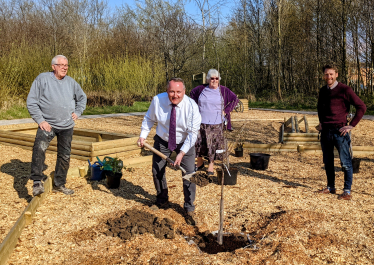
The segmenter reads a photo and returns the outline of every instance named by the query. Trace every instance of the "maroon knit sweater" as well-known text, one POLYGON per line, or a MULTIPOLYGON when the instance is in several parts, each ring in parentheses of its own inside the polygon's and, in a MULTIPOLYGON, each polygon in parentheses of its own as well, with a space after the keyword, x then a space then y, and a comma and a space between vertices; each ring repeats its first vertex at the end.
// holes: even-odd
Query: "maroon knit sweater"
POLYGON ((347 123, 347 116, 350 109, 350 105, 353 105, 356 109, 356 113, 353 119, 350 123, 351 126, 355 127, 361 119, 366 111, 366 107, 364 103, 354 92, 350 87, 346 85, 339 82, 337 86, 331 90, 326 85, 320 89, 319 97, 318 102, 318 112, 319 120, 322 125, 331 126, 337 125, 338 126, 345 126, 347 123))

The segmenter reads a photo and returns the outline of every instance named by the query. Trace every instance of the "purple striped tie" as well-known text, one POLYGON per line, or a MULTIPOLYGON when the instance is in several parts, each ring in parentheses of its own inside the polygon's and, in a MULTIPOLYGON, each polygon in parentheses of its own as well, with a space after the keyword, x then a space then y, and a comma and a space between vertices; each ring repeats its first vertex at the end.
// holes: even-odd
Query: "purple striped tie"
POLYGON ((172 151, 174 151, 176 148, 176 111, 175 109, 176 105, 174 104, 172 104, 172 108, 170 117, 169 134, 168 149, 172 151))

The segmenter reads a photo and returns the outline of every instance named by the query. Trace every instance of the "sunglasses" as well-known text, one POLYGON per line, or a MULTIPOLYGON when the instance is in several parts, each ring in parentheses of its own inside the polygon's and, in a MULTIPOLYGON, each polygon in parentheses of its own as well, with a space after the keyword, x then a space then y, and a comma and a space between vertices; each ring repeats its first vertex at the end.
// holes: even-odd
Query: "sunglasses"
POLYGON ((219 80, 219 78, 217 77, 212 77, 209 79, 214 80, 219 80))

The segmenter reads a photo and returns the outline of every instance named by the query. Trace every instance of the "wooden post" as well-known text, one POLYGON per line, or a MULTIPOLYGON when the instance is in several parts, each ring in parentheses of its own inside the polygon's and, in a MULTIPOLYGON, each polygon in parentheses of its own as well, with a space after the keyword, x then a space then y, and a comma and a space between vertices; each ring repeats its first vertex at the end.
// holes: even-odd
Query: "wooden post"
POLYGON ((280 141, 280 143, 283 143, 284 133, 284 122, 281 126, 280 141))
POLYGON ((30 211, 26 211, 28 212, 25 212, 24 217, 25 215, 25 224, 26 226, 32 223, 32 213, 30 211))
POLYGON ((294 118, 295 117, 291 116, 291 132, 294 133, 295 133, 295 127, 294 118))
POLYGON ((308 121, 305 115, 304 116, 305 127, 306 133, 309 133, 309 128, 308 121))
POLYGON ((26 225, 32 223, 32 217, 35 213, 37 209, 42 202, 49 194, 52 188, 54 175, 51 172, 51 177, 48 177, 44 184, 45 192, 39 195, 34 197, 23 212, 9 232, 3 241, 0 245, 0 265, 4 265, 7 264, 8 259, 11 255, 18 242, 20 236, 25 226, 26 225))
POLYGON ((79 168, 79 173, 82 178, 84 178, 86 176, 87 172, 86 171, 86 167, 84 166, 80 167, 79 168))
POLYGON ((298 134, 300 132, 299 128, 299 124, 297 116, 294 116, 295 125, 296 131, 298 134))

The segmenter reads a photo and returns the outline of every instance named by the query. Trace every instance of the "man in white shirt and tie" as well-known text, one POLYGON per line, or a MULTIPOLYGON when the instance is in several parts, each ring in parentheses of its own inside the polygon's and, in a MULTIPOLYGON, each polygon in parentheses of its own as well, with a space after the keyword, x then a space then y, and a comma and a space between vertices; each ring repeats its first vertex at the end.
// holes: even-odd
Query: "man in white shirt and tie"
MULTIPOLYGON (((154 97, 142 123, 141 132, 138 142, 139 146, 143 147, 144 142, 155 122, 157 122, 156 134, 154 138, 154 148, 169 157, 174 150, 177 154, 174 166, 181 166, 186 170, 186 174, 193 173, 195 168, 195 144, 201 121, 201 116, 197 104, 189 97, 185 95, 185 86, 182 78, 172 78, 168 83, 167 92, 159 94, 154 97)), ((165 175, 166 161, 161 159, 158 155, 153 154, 152 167, 153 179, 157 193, 156 205, 160 208, 167 208, 169 203, 167 183, 165 175)), ((184 208, 186 212, 186 220, 190 225, 195 225, 194 211, 195 209, 194 203, 196 191, 196 184, 183 179, 184 204, 184 208)))

